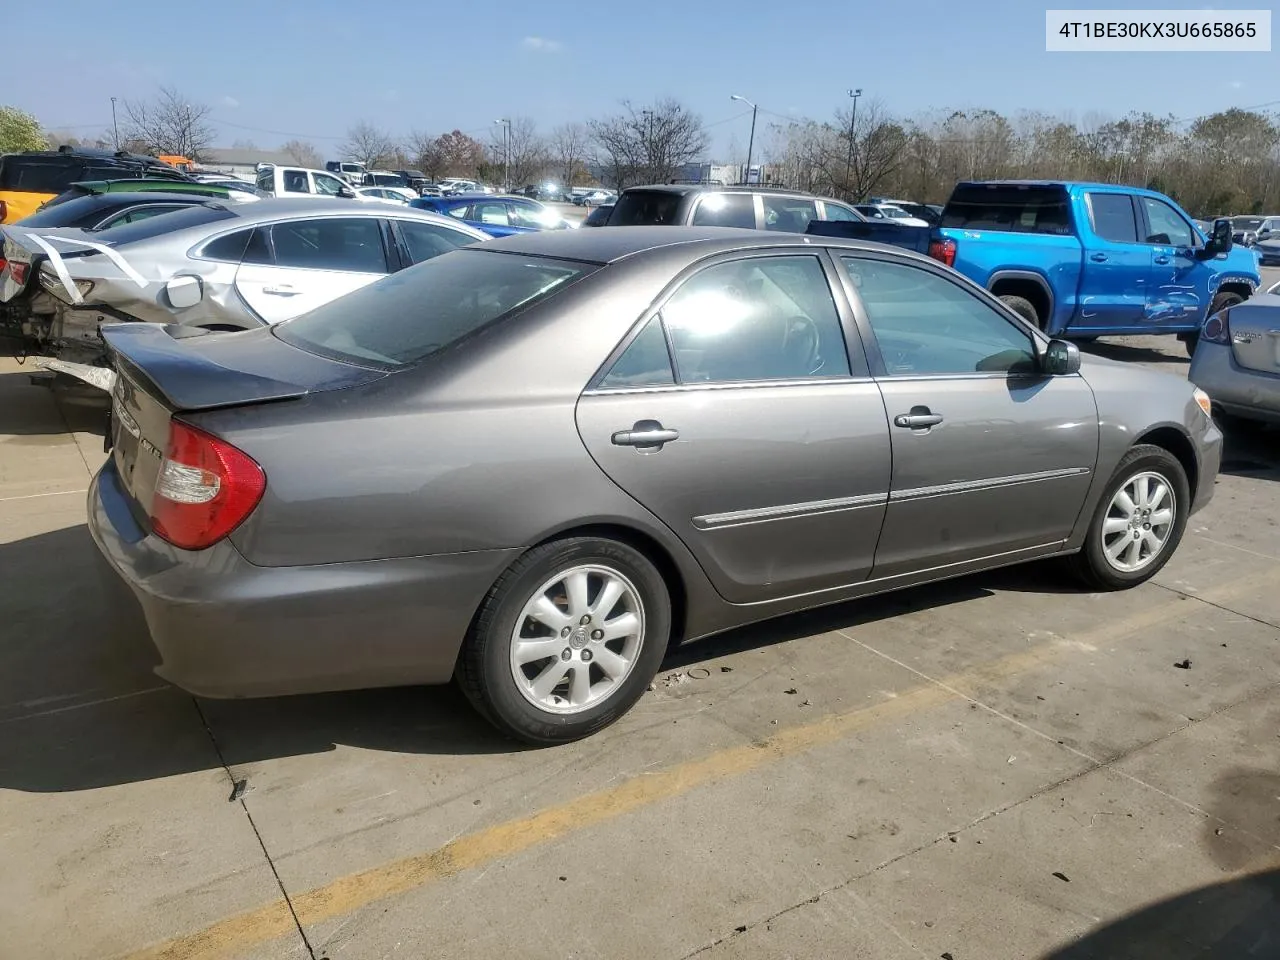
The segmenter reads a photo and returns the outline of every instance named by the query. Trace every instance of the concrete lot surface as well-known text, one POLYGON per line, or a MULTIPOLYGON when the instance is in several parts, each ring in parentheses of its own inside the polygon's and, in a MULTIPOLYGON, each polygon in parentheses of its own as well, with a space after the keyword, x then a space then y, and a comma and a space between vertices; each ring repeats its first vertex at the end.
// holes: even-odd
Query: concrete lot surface
MULTIPOLYGON (((1083 594, 1047 565, 1004 571, 781 620, 676 651, 634 712, 590 741, 551 750, 520 750, 489 731, 451 688, 390 690, 248 702, 204 702, 165 686, 149 672, 154 656, 137 613, 101 578, 83 522, 85 486, 103 459, 100 410, 62 403, 5 359, 0 392, 0 958, 689 958, 1167 958, 1280 957, 1280 433, 1232 436, 1213 504, 1193 519, 1179 553, 1154 582, 1124 594, 1083 594)), ((1186 355, 1175 341, 1150 338, 1100 342, 1097 352, 1184 372, 1186 355)))

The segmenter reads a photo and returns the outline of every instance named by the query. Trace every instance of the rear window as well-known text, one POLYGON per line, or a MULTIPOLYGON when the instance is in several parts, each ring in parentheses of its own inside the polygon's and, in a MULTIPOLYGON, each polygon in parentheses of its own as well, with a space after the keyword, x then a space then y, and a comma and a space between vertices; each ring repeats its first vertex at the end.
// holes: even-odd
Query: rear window
POLYGON ((25 158, 19 155, 12 155, 0 159, 0 190, 9 191, 58 194, 66 190, 70 183, 83 177, 79 175, 84 162, 50 157, 25 158))
POLYGON ((105 216, 113 204, 96 195, 73 195, 64 202, 58 204, 51 200, 34 213, 19 221, 17 225, 36 227, 52 227, 79 226, 82 219, 90 219, 93 223, 105 216))
POLYGON ((1073 232, 1065 189, 1059 186, 1004 184, 962 184, 957 186, 943 212, 941 225, 945 227, 995 231, 1066 235, 1073 232))
POLYGON ((591 264, 477 250, 456 250, 401 271, 275 327, 276 335, 286 342, 318 355, 353 363, 398 366, 417 362, 443 349, 501 318, 549 297, 597 267, 591 264))
POLYGON ((102 239, 117 246, 149 239, 163 234, 234 218, 234 213, 217 203, 199 204, 158 217, 152 217, 136 222, 109 228, 101 232, 102 239))
POLYGON ((616 201, 608 223, 612 226, 651 225, 666 225, 679 224, 679 211, 683 195, 675 192, 651 190, 627 190, 622 193, 616 201))

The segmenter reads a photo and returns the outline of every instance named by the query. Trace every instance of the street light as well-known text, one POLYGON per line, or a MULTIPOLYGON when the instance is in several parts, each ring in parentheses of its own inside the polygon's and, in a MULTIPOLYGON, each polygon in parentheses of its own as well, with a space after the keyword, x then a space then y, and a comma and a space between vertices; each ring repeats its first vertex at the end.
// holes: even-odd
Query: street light
POLYGON ((745 182, 750 184, 751 168, 751 163, 753 150, 754 132, 758 109, 755 103, 739 95, 731 95, 731 100, 740 101, 752 107, 752 118, 746 166, 745 182))
MULTIPOLYGON (((845 181, 846 185, 846 191, 850 192, 849 186, 854 148, 856 113, 857 100, 862 94, 861 88, 848 90, 848 95, 853 101, 851 113, 849 144, 845 181)), ((851 195, 848 199, 852 199, 851 195)))
POLYGON ((503 188, 504 192, 508 192, 510 188, 509 177, 510 145, 510 120, 505 118, 495 119, 494 124, 503 124, 503 151, 504 165, 503 188))
POLYGON ((116 110, 116 106, 117 98, 113 96, 110 99, 112 106, 113 128, 113 133, 116 151, 120 151, 120 144, 117 121, 116 110))

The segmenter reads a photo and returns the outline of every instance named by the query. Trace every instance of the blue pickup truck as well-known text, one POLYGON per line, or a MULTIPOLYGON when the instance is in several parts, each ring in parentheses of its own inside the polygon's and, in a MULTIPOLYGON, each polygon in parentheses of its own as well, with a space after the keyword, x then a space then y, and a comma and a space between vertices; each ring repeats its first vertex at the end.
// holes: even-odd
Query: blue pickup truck
POLYGON ((1009 307, 1051 335, 1087 340, 1106 335, 1176 333, 1193 353, 1200 328, 1209 315, 1251 296, 1261 282, 1257 254, 1246 247, 1232 247, 1230 220, 1215 222, 1212 236, 1205 236, 1173 201, 1153 191, 1116 185, 1041 181, 978 182, 959 182, 945 207, 928 252, 1000 297, 1009 307))

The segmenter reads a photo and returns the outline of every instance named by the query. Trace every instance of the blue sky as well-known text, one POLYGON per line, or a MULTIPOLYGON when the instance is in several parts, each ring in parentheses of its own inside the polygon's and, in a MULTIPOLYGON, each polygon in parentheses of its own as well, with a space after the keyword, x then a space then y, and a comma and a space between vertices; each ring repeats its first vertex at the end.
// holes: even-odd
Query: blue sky
MULTIPOLYGON (((768 138, 766 124, 788 116, 826 118, 846 103, 850 86, 902 116, 944 108, 1040 109, 1054 114, 1119 116, 1133 109, 1185 117, 1274 101, 1280 54, 1051 54, 1044 51, 1044 10, 1070 4, 1006 0, 811 0, 677 3, 661 0, 628 3, 496 0, 485 3, 357 3, 347 0, 218 0, 211 4, 60 0, 55 4, 16 3, 3 19, 10 40, 0 61, 0 101, 32 111, 47 127, 89 136, 110 127, 111 98, 146 99, 163 83, 212 108, 220 146, 247 139, 267 148, 298 135, 330 156, 348 128, 362 118, 397 133, 461 129, 487 140, 495 117, 528 114, 544 129, 612 112, 625 97, 639 103, 673 95, 702 116, 712 136, 712 152, 727 160, 731 139, 745 147, 750 111, 728 98, 735 92, 758 102, 762 111, 756 141, 768 138), (477 21, 472 27, 448 26, 459 18, 477 21), (52 42, 58 24, 75 25, 52 42)), ((1206 9, 1206 5, 1163 2, 1166 8, 1206 9)))

